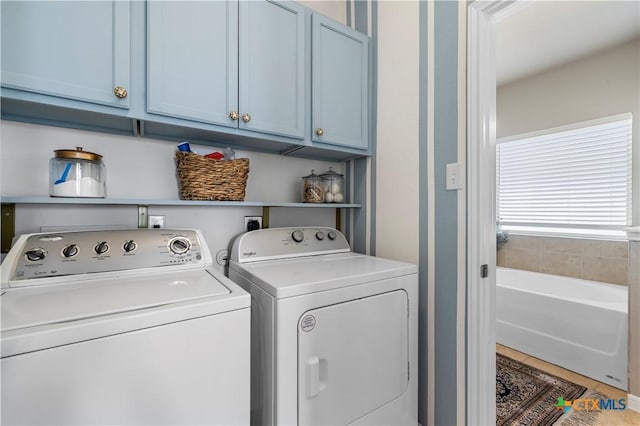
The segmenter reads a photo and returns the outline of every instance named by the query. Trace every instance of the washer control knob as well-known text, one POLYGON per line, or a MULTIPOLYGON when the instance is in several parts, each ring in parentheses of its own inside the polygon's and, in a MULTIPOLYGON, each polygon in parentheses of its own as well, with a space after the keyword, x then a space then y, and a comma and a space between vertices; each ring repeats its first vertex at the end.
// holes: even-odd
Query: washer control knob
POLYGON ((298 243, 302 242, 304 239, 304 233, 300 230, 294 230, 291 236, 294 241, 298 243))
POLYGON ((191 244, 189 240, 183 237, 177 237, 170 241, 169 245, 169 249, 175 254, 182 255, 180 254, 185 254, 190 250, 191 244))
POLYGON ((317 231, 315 235, 317 240, 321 241, 324 240, 325 236, 325 233, 321 231, 317 231))
POLYGON ((95 253, 98 255, 102 255, 106 253, 109 249, 109 246, 107 242, 106 241, 102 241, 97 244, 96 245, 94 248, 95 253))
POLYGON ((43 260, 46 256, 46 252, 44 249, 38 248, 34 248, 36 249, 32 249, 25 252, 25 256, 28 261, 35 262, 43 260))
POLYGON ((338 237, 337 236, 336 232, 332 231, 329 231, 327 235, 330 240, 334 240, 338 237))
POLYGON ((137 245, 134 240, 130 240, 126 242, 125 242, 123 246, 123 250, 127 253, 129 253, 133 251, 137 248, 137 245))
POLYGON ((75 244, 70 244, 63 248, 62 253, 63 257, 68 258, 69 258, 73 257, 77 255, 79 251, 77 245, 75 244))

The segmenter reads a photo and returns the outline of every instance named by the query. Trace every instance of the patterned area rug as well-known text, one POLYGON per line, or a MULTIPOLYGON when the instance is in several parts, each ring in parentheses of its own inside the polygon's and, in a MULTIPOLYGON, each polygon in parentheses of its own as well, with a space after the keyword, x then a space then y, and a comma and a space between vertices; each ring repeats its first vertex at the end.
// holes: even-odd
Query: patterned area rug
POLYGON ((579 398, 586 391, 585 387, 576 384, 524 364, 496 353, 497 369, 496 385, 497 421, 497 426, 505 425, 534 426, 551 425, 563 415, 563 410, 556 407, 559 398, 569 401, 579 398))

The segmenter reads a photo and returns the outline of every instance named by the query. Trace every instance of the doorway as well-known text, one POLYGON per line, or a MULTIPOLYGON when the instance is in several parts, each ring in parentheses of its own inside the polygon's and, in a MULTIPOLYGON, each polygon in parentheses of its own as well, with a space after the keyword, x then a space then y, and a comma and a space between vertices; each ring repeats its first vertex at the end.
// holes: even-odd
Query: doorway
POLYGON ((467 9, 467 177, 468 184, 467 215, 467 404, 467 424, 495 424, 496 414, 495 385, 496 381, 495 292, 496 247, 495 228, 495 168, 496 112, 495 25, 498 18, 518 7, 516 2, 496 1, 472 2, 467 9))

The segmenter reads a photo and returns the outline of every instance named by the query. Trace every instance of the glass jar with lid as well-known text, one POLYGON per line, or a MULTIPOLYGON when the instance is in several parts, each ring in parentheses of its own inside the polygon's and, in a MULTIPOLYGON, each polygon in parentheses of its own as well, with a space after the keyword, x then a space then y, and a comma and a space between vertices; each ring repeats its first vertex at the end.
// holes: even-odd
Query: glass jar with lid
POLYGON ((95 153, 84 151, 82 147, 78 147, 74 150, 64 149, 54 151, 55 156, 50 159, 50 177, 49 194, 53 197, 75 197, 104 198, 106 195, 106 169, 101 155, 95 153))
POLYGON ((324 197, 324 202, 329 203, 342 203, 345 201, 343 185, 344 179, 344 175, 338 173, 334 171, 332 167, 329 167, 329 171, 326 172, 320 175, 323 183, 323 188, 325 192, 324 197))
POLYGON ((325 192, 323 188, 323 184, 322 179, 311 170, 311 174, 303 177, 303 202, 308 203, 323 203, 325 199, 325 192))

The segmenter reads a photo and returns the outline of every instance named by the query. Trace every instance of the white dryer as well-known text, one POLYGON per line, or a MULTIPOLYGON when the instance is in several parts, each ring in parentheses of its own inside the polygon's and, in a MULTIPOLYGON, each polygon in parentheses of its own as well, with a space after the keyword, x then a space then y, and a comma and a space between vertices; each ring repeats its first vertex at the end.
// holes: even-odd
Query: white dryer
POLYGON ((195 230, 134 229, 115 231, 97 231, 32 234, 20 237, 1 265, 1 424, 105 424, 120 425, 200 424, 245 425, 249 423, 250 397, 250 296, 226 277, 212 269, 212 257, 201 233, 195 230))
POLYGON ((252 298, 252 409, 251 424, 256 425, 417 425, 417 316, 418 312, 417 269, 415 265, 353 253, 343 235, 334 229, 322 227, 274 228, 249 232, 237 237, 232 246, 229 277, 250 293, 252 298))

